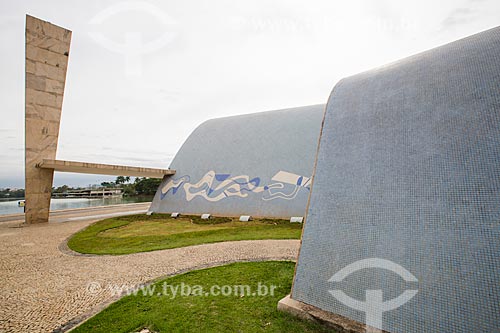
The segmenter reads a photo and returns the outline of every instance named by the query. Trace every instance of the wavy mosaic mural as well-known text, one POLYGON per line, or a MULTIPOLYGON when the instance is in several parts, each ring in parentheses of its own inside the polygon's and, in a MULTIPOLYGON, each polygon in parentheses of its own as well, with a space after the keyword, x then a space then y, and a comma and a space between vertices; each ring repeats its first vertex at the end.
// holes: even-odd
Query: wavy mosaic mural
POLYGON ((213 170, 209 170, 198 182, 191 182, 191 177, 187 175, 171 180, 161 188, 161 197, 162 201, 166 197, 169 192, 172 195, 179 195, 179 191, 184 194, 187 201, 191 201, 198 196, 210 202, 217 202, 226 198, 235 197, 246 198, 251 193, 262 193, 262 199, 267 201, 276 199, 293 200, 301 190, 310 190, 311 178, 281 170, 272 177, 270 184, 263 185, 259 177, 250 178, 248 175, 239 175, 235 176, 225 173, 217 173, 213 170))

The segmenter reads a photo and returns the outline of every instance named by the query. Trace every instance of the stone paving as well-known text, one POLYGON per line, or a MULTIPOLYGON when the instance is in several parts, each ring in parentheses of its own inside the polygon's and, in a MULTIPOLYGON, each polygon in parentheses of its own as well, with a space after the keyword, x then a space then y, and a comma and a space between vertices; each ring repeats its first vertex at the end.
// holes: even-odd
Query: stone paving
POLYGON ((97 312, 118 297, 109 286, 137 286, 157 278, 193 269, 238 261, 296 259, 299 246, 299 240, 270 240, 227 242, 119 256, 80 256, 63 249, 65 240, 73 233, 94 221, 73 221, 62 223, 52 223, 19 228, 19 223, 9 222, 0 223, 0 332, 39 332, 64 331, 75 323, 97 312))

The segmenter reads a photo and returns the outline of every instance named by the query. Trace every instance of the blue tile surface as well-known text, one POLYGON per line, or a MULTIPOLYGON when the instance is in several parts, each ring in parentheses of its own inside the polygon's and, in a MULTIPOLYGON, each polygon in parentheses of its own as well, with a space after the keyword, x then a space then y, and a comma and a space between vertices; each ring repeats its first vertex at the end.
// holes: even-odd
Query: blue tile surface
POLYGON ((418 289, 417 295, 403 306, 383 314, 383 329, 393 332, 500 332, 500 27, 487 31, 377 69, 342 80, 334 89, 328 102, 317 160, 317 164, 292 294, 293 298, 361 322, 365 320, 364 313, 346 306, 333 297, 327 290, 340 289, 351 297, 364 301, 366 289, 382 289, 385 300, 396 297, 408 289, 418 289), (366 269, 355 272, 340 282, 328 282, 331 276, 349 264, 367 258, 382 258, 401 265, 417 278, 419 282, 407 282, 392 272, 379 269, 366 269))
POLYGON ((292 216, 304 216, 310 191, 310 184, 325 105, 314 105, 295 108, 214 119, 201 124, 189 137, 176 155, 170 166, 177 173, 172 177, 166 178, 160 186, 152 203, 151 210, 158 212, 179 212, 183 214, 195 214, 210 213, 214 215, 235 216, 245 215, 288 218, 292 216))

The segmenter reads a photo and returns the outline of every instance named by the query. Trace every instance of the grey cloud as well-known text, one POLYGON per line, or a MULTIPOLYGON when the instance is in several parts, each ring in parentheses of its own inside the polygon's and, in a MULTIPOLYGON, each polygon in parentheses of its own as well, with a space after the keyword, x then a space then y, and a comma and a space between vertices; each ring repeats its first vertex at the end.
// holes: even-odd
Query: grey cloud
POLYGON ((171 158, 163 159, 152 159, 142 158, 126 157, 128 158, 123 158, 123 160, 128 160, 132 161, 150 163, 148 162, 160 163, 162 164, 167 163, 169 164, 171 160, 171 158))
MULTIPOLYGON (((149 150, 142 150, 144 149, 138 150, 134 150, 118 148, 114 147, 105 146, 101 148, 102 150, 107 151, 118 153, 136 154, 140 154, 142 155, 146 154, 155 155, 160 155, 166 158, 171 158, 174 156, 171 154, 165 154, 164 152, 149 150)), ((108 156, 110 155, 105 155, 108 156)))
POLYGON ((468 23, 472 21, 476 18, 476 10, 469 8, 457 8, 450 13, 442 22, 442 28, 445 29, 468 23))
MULTIPOLYGON (((129 165, 131 161, 144 163, 144 164, 148 163, 161 164, 165 164, 166 162, 170 162, 171 158, 168 157, 164 158, 152 158, 133 156, 135 157, 127 156, 111 156, 107 154, 89 153, 80 155, 84 158, 79 159, 88 162, 93 163, 102 163, 109 164, 118 163, 113 161, 123 161, 123 164, 129 165)), ((138 165, 142 167, 147 167, 147 165, 138 165)))
MULTIPOLYGON (((392 21, 400 17, 401 11, 394 0, 387 0, 385 5, 376 4, 376 14, 365 10, 371 0, 344 2, 318 0, 313 7, 297 0, 287 1, 275 0, 243 2, 224 0, 218 2, 184 1, 170 2, 150 1, 178 22, 174 29, 177 38, 161 49, 141 56, 142 74, 137 77, 127 77, 124 54, 110 51, 89 36, 92 31, 102 33, 105 37, 122 44, 127 31, 142 33, 145 43, 156 39, 163 26, 143 13, 123 12, 98 25, 90 25, 90 19, 116 2, 93 0, 82 2, 25 0, 21 1, 3 1, 0 5, 0 43, 12 46, 0 62, 0 113, 2 120, 0 127, 0 159, 2 163, 0 186, 10 177, 22 179, 23 161, 23 123, 24 15, 29 13, 74 31, 67 78, 57 158, 113 164, 136 164, 142 166, 166 167, 184 141, 195 128, 206 119, 324 102, 338 79, 424 49, 436 46, 435 32, 444 24, 460 26, 460 37, 477 32, 479 17, 483 27, 497 24, 498 0, 468 2, 464 5, 451 2, 438 3, 428 0, 421 3, 440 14, 435 17, 409 13, 409 19, 421 21, 425 28, 399 34, 365 29, 360 23, 385 18, 392 21), (18 136, 17 140, 4 138, 8 136, 18 136)), ((457 38, 445 33, 439 44, 457 38)))

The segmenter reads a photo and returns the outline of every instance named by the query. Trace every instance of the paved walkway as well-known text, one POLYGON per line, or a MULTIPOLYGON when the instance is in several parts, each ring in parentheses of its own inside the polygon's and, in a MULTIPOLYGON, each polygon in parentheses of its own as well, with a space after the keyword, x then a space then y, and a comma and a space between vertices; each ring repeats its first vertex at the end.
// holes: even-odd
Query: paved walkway
POLYGON ((156 278, 196 268, 237 261, 279 259, 296 259, 299 245, 299 240, 270 240, 215 243, 175 249, 119 256, 79 256, 60 250, 61 245, 71 234, 93 222, 93 220, 73 220, 69 222, 20 227, 18 222, 0 222, 0 332, 48 332, 69 328, 68 323, 75 322, 87 317, 115 299, 111 286, 136 286, 156 278))
MULTIPOLYGON (((120 216, 130 214, 138 214, 147 212, 151 202, 145 202, 143 203, 135 203, 115 205, 93 207, 69 209, 51 211, 49 218, 50 222, 63 222, 90 219, 102 219, 116 216, 120 216)), ((10 215, 0 215, 0 222, 13 222, 24 223, 24 214, 12 214, 10 215)))

